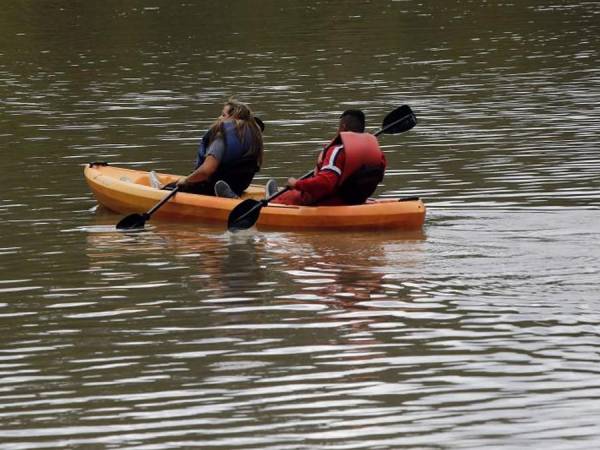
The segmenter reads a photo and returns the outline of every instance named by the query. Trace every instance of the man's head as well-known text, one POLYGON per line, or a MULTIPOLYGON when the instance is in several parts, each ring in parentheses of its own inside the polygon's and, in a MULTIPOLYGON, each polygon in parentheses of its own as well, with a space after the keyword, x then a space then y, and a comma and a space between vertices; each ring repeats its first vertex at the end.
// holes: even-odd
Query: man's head
POLYGON ((363 112, 359 110, 353 109, 345 110, 340 117, 340 122, 338 128, 339 132, 348 131, 362 133, 365 129, 365 116, 363 112))

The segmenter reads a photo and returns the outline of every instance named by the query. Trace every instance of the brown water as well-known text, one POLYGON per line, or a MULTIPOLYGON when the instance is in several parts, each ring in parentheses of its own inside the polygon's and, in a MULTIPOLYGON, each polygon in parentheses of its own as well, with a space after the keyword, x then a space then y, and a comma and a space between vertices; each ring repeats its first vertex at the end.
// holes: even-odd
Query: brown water
POLYGON ((0 448, 255 449, 543 448, 590 449, 600 446, 600 229, 600 71, 597 38, 600 33, 600 7, 594 1, 539 1, 497 2, 453 1, 214 2, 17 0, 3 4, 0 16, 0 138, 3 191, 0 202, 0 448), (249 232, 231 235, 221 227, 151 221, 143 233, 116 233, 119 215, 98 210, 81 174, 85 162, 100 160, 141 169, 185 173, 190 170, 199 137, 230 94, 250 103, 266 124, 267 161, 257 180, 300 175, 312 166, 318 146, 332 136, 339 113, 350 106, 365 109, 372 130, 394 106, 410 104, 420 121, 409 133, 381 138, 390 166, 379 196, 420 195, 430 208, 422 233, 339 233, 249 232))

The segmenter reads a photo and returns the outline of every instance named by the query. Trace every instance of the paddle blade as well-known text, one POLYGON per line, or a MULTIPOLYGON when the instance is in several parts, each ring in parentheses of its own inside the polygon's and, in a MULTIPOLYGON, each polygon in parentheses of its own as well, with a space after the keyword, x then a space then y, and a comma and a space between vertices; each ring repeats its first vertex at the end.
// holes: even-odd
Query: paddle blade
POLYGON ((407 131, 413 128, 417 123, 416 116, 408 105, 402 105, 391 112, 384 118, 382 126, 382 132, 386 134, 395 134, 407 131))
POLYGON ((263 203, 260 201, 252 199, 246 199, 237 205, 230 213, 228 219, 228 230, 233 232, 248 229, 252 227, 257 222, 263 203))
POLYGON ((141 214, 135 213, 127 216, 120 221, 115 227, 119 230, 130 230, 134 229, 143 228, 145 223, 148 218, 148 214, 141 214))

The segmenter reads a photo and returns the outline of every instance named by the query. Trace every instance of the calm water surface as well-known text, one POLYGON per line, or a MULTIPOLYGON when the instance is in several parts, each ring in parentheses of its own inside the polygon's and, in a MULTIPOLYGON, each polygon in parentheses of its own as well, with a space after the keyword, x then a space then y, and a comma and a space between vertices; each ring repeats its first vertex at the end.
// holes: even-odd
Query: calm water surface
POLYGON ((600 75, 597 37, 600 33, 600 6, 590 1, 467 2, 463 1, 292 2, 288 1, 234 2, 226 6, 209 2, 127 1, 84 2, 16 0, 4 5, 0 18, 0 138, 3 193, 0 199, 0 445, 1 449, 292 449, 511 448, 594 449, 600 445, 600 233, 598 229, 600 202, 600 75), (411 104, 420 124, 408 133, 380 139, 390 167, 378 196, 421 195, 429 209, 425 228, 417 233, 226 232, 223 227, 153 221, 140 233, 116 233, 120 216, 98 208, 82 177, 83 164, 98 160, 141 169, 185 173, 190 170, 199 137, 231 94, 249 102, 266 124, 266 163, 256 180, 300 175, 313 165, 317 149, 334 133, 338 114, 349 106, 365 109, 372 130, 399 104, 411 104))

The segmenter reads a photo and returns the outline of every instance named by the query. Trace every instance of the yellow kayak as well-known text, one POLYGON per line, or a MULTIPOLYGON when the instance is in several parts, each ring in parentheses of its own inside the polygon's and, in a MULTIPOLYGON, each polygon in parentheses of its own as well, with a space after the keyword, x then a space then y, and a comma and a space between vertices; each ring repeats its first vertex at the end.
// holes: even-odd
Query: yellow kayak
MULTIPOLYGON (((424 224, 426 209, 422 201, 416 198, 411 200, 393 199, 373 200, 361 205, 343 206, 298 206, 270 204, 262 208, 257 223, 258 228, 301 229, 337 229, 360 230, 385 229, 412 230, 420 229, 424 224)), ((99 204, 115 212, 123 214, 134 213, 142 213, 150 209, 170 192, 152 187, 149 172, 112 166, 104 163, 92 163, 85 166, 84 173, 86 180, 99 204)), ((251 185, 240 199, 232 199, 179 192, 154 213, 154 217, 169 220, 183 220, 226 224, 230 211, 244 199, 251 198, 258 200, 264 198, 265 192, 263 186, 251 185)), ((181 176, 172 174, 156 173, 161 185, 177 180, 181 176)))

